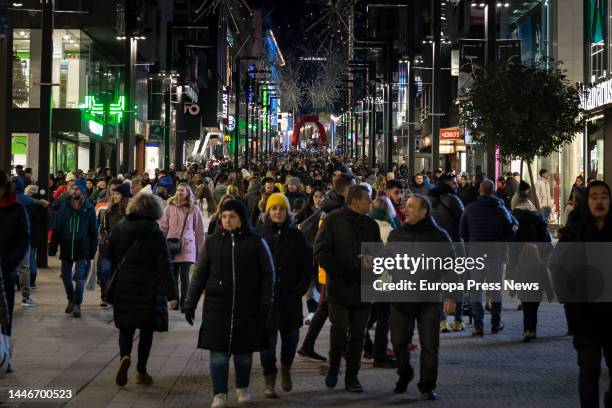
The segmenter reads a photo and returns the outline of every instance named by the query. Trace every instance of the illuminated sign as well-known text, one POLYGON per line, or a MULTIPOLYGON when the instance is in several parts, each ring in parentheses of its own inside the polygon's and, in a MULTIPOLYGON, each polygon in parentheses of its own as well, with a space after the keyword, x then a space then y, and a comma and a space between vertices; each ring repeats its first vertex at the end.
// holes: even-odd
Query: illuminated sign
POLYGON ((581 108, 588 111, 593 110, 612 103, 612 79, 611 79, 604 82, 585 88, 586 96, 581 96, 581 108))
POLYGON ((117 102, 106 104, 97 102, 95 96, 85 95, 85 104, 80 107, 85 110, 85 112, 95 118, 99 118, 103 119, 107 117, 109 122, 117 123, 121 123, 125 109, 125 96, 120 96, 117 102))
POLYGON ((104 128, 103 124, 101 124, 92 120, 89 120, 88 125, 88 127, 89 131, 95 135, 102 137, 104 128))
POLYGON ((455 128, 450 128, 440 129, 440 140, 461 140, 460 132, 458 127, 453 127, 455 128))

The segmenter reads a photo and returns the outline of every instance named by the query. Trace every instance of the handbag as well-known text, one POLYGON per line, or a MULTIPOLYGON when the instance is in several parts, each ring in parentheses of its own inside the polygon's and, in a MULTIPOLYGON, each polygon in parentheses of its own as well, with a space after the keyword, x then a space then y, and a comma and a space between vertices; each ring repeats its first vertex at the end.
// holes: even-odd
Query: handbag
POLYGON ((138 242, 136 239, 128 249, 119 263, 115 269, 112 276, 103 292, 102 299, 105 303, 114 304, 114 295, 115 289, 114 291, 116 277, 118 272, 126 261, 128 255, 138 242))
POLYGON ((182 239, 186 225, 189 216, 189 212, 188 212, 184 221, 184 222, 180 236, 181 237, 175 238, 169 238, 165 241, 167 241, 167 245, 171 255, 173 257, 179 254, 182 250, 182 239))

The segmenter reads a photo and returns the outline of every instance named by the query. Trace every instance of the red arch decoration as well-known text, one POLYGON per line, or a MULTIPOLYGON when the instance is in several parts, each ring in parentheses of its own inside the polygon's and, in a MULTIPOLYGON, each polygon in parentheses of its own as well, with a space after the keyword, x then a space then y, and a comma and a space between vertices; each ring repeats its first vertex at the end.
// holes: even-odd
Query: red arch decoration
POLYGON ((292 136, 291 141, 292 146, 297 146, 301 132, 301 128, 307 123, 315 123, 318 129, 319 133, 319 139, 322 144, 327 144, 327 139, 326 132, 324 126, 320 123, 318 115, 307 115, 300 117, 299 121, 295 124, 292 136))

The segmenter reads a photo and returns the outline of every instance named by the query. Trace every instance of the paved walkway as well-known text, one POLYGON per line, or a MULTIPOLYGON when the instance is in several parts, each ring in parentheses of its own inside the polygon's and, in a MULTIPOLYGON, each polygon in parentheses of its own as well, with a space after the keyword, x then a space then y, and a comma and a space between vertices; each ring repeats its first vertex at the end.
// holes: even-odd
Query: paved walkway
MULTIPOLYGON (((0 389, 72 389, 76 396, 70 402, 6 404, 5 406, 60 407, 144 407, 184 408, 207 407, 210 402, 211 389, 207 353, 195 348, 201 313, 199 308, 195 327, 188 326, 178 312, 172 312, 170 333, 156 334, 148 368, 155 381, 155 385, 147 387, 130 383, 122 389, 113 384, 118 360, 118 333, 111 321, 113 312, 98 308, 98 292, 86 292, 82 319, 76 319, 64 314, 65 300, 56 260, 50 259, 52 268, 40 271, 39 288, 32 295, 40 307, 26 308, 17 305, 15 310, 13 373, 0 380, 0 389)), ((442 335, 439 378, 440 401, 433 403, 419 402, 416 386, 412 383, 404 396, 393 395, 391 391, 396 378, 394 371, 364 366, 359 378, 367 391, 360 395, 350 395, 339 388, 331 391, 323 386, 323 365, 296 359, 294 371, 294 391, 288 395, 281 391, 281 399, 273 401, 262 398, 264 383, 256 354, 252 380, 254 406, 293 407, 319 406, 336 407, 432 406, 445 407, 578 407, 576 357, 569 337, 565 336, 566 327, 560 305, 543 305, 540 314, 539 340, 530 344, 521 343, 522 317, 515 304, 506 304, 503 313, 506 329, 496 336, 487 334, 482 339, 472 339, 467 331, 442 335)), ((318 343, 318 351, 325 355, 329 330, 326 326, 318 343)), ((230 390, 231 405, 236 407, 235 392, 230 390)), ((605 369, 601 387, 609 382, 605 369)))

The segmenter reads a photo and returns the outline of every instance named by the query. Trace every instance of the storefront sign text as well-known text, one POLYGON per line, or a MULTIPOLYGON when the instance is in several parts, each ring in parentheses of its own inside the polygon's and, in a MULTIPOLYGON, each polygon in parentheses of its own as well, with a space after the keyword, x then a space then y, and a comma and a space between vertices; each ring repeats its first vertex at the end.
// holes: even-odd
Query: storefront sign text
POLYGON ((581 108, 586 111, 593 110, 612 103, 612 79, 606 81, 584 89, 587 91, 586 95, 581 98, 581 108))

